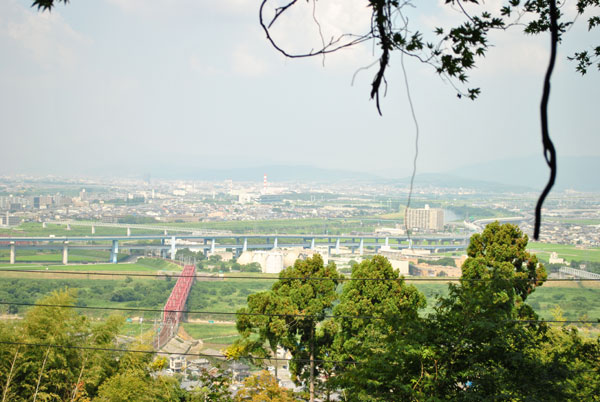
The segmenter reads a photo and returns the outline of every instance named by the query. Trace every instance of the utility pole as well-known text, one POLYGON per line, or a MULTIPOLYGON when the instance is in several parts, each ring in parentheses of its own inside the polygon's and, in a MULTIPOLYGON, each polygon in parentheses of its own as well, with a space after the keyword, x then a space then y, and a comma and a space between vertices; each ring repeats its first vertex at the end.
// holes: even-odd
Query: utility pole
POLYGON ((310 371, 309 398, 309 402, 314 402, 314 379, 315 361, 314 363, 315 355, 314 345, 315 329, 315 325, 313 320, 312 325, 311 333, 310 356, 310 371))

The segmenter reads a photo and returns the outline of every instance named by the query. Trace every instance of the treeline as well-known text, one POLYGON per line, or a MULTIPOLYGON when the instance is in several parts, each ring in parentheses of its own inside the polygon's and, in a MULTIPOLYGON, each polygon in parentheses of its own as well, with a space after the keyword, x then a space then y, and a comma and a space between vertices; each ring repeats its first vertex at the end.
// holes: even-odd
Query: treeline
POLYGON ((455 260, 451 257, 442 257, 442 258, 435 260, 418 259, 418 263, 420 264, 424 264, 440 266, 445 266, 456 267, 455 260))
POLYGON ((600 274, 600 262, 588 261, 579 261, 573 260, 569 263, 572 268, 581 269, 587 270, 587 271, 600 274))
MULTIPOLYGON (((7 303, 33 303, 40 298, 54 291, 69 288, 77 298, 77 306, 104 306, 113 302, 123 302, 125 307, 159 308, 163 307, 175 283, 175 279, 162 281, 152 280, 136 280, 129 277, 122 281, 113 280, 57 279, 28 279, 24 278, 4 279, 0 282, 0 301, 7 303)), ((20 313, 27 310, 27 306, 9 305, 0 305, 0 312, 6 312, 12 314, 20 313)), ((98 314, 104 314, 101 310, 98 314)))
POLYGON ((527 240, 517 226, 492 223, 480 234, 472 236, 460 283, 448 285, 448 294, 435 299, 433 313, 424 316, 419 314, 428 302, 415 286, 406 284, 385 258, 377 256, 354 266, 351 281, 343 281, 334 264, 324 265, 320 256, 302 261, 283 271, 270 290, 250 295, 247 306, 239 311, 236 324, 241 338, 227 350, 231 357, 251 356, 259 364, 282 346, 291 354, 290 370, 296 384, 306 384, 312 399, 330 400, 332 393, 338 393, 343 401, 489 401, 584 401, 600 400, 600 339, 583 338, 574 327, 562 328, 552 327, 540 319, 526 300, 546 279, 546 272, 535 256, 526 251, 527 240))
MULTIPOLYGON (((118 223, 125 224, 153 224, 158 222, 155 218, 147 216, 131 215, 127 215, 118 219, 118 223)), ((143 198, 142 201, 143 203, 143 198)))
POLYGON ((238 263, 235 259, 228 261, 223 261, 221 255, 212 255, 207 258, 202 251, 194 252, 186 248, 177 250, 176 259, 190 262, 195 261, 198 270, 212 272, 228 272, 232 271, 245 272, 261 272, 262 269, 259 263, 253 262, 254 263, 242 264, 238 263))
MULTIPOLYGON (((568 266, 572 268, 585 270, 589 272, 596 273, 600 274, 600 262, 581 260, 571 260, 568 265, 568 266)), ((559 264, 553 263, 555 264, 548 264, 548 270, 551 272, 558 272, 560 268, 565 267, 567 264, 559 264)))

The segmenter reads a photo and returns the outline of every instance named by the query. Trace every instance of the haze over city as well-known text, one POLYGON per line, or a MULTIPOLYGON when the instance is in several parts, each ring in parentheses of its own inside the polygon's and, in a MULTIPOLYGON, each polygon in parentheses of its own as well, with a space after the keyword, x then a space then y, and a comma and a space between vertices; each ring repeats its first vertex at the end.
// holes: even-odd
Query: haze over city
MULTIPOLYGON (((406 99, 399 58, 392 58, 386 97, 382 99, 383 117, 378 116, 374 102, 368 99, 373 70, 358 72, 351 86, 354 73, 375 60, 370 44, 345 50, 322 59, 286 60, 269 45, 257 21, 257 1, 227 0, 214 3, 189 1, 166 3, 158 1, 74 1, 40 14, 27 0, 7 0, 0 3, 0 117, 5 151, 0 162, 0 173, 76 174, 141 176, 145 174, 173 176, 194 170, 299 165, 367 173, 396 178, 410 175, 414 153, 414 129, 406 99)), ((543 168, 538 112, 543 72, 549 55, 546 38, 529 37, 516 30, 491 37, 498 41, 472 73, 469 85, 483 88, 480 100, 458 100, 452 87, 434 74, 433 69, 408 57, 405 61, 421 132, 418 172, 448 172, 456 168, 490 160, 501 160, 513 157, 529 157, 543 168)), ((599 156, 600 143, 595 120, 599 76, 593 72, 581 78, 566 57, 580 47, 589 45, 584 24, 575 25, 561 45, 552 88, 550 124, 559 157, 599 156)), ((349 1, 341 9, 328 1, 315 5, 326 35, 346 30, 359 31, 370 16, 359 1, 349 1)), ((319 40, 311 19, 300 13, 298 21, 287 21, 293 29, 277 31, 282 42, 294 49, 309 49, 319 40)), ((429 7, 430 17, 416 19, 426 32, 434 25, 452 21, 456 17, 446 8, 429 7)))

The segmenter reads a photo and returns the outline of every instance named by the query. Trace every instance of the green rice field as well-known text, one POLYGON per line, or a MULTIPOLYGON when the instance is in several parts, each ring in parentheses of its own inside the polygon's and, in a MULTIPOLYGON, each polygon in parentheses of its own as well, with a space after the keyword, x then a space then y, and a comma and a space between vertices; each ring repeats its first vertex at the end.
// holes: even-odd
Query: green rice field
POLYGON ((534 253, 542 260, 547 262, 551 252, 557 252, 559 258, 563 258, 567 261, 575 260, 580 261, 587 261, 600 262, 600 248, 581 248, 571 245, 553 244, 549 243, 529 242, 528 251, 534 253))

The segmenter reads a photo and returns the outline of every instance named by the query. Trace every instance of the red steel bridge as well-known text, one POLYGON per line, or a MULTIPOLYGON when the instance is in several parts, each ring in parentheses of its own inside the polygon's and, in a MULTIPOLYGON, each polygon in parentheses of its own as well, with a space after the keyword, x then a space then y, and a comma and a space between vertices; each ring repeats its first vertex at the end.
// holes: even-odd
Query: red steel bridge
POLYGON ((182 316, 182 310, 184 310, 189 293, 194 280, 195 270, 195 265, 185 265, 172 291, 163 310, 161 323, 154 342, 154 347, 158 349, 162 348, 177 332, 182 316))

